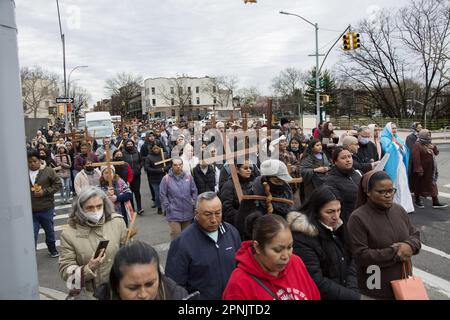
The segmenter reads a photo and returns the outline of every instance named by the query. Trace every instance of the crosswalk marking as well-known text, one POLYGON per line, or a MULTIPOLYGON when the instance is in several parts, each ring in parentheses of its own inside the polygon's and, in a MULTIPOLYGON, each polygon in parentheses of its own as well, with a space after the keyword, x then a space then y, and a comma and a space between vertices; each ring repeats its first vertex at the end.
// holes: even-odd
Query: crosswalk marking
POLYGON ((58 220, 68 218, 69 216, 69 214, 59 214, 61 215, 56 215, 54 218, 54 220, 58 220))
POLYGON ((447 198, 450 198, 450 193, 439 192, 439 196, 447 198))
POLYGON ((447 253, 437 249, 427 246, 423 244, 422 243, 421 248, 424 250, 440 256, 445 258, 449 260, 450 260, 450 254, 447 254, 447 253))
POLYGON ((56 206, 55 205, 55 209, 56 211, 60 210, 63 210, 69 208, 73 207, 72 206, 71 204, 64 204, 66 205, 56 206))
MULTIPOLYGON (((37 246, 37 250, 40 250, 47 249, 47 247, 45 243, 45 242, 43 243, 39 243, 37 246)), ((57 240, 55 244, 58 248, 60 245, 60 240, 57 240)))
POLYGON ((422 270, 416 267, 413 268, 413 273, 414 275, 420 277, 427 284, 432 287, 436 289, 441 293, 447 295, 450 299, 450 282, 446 280, 429 273, 422 270))
MULTIPOLYGON (((68 225, 66 224, 58 226, 53 227, 55 228, 54 229, 55 232, 64 230, 68 225)), ((40 229, 39 232, 39 234, 45 234, 45 231, 42 229, 40 229)))
POLYGON ((446 184, 448 185, 444 185, 444 187, 449 188, 450 188, 450 184, 446 184))

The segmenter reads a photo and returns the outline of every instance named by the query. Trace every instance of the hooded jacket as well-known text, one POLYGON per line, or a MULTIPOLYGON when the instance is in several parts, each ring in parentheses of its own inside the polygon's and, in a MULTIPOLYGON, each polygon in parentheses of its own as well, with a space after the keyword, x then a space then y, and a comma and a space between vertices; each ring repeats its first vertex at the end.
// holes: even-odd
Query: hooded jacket
POLYGON ((246 241, 242 243, 240 248, 236 255, 237 267, 233 272, 222 296, 222 300, 273 300, 272 295, 263 288, 251 275, 257 278, 274 294, 278 297, 278 300, 320 300, 320 294, 318 288, 309 274, 301 258, 293 254, 285 268, 277 277, 266 272, 253 256, 252 241, 246 241))
POLYGON ((132 151, 130 151, 126 148, 124 149, 123 154, 124 161, 128 163, 130 165, 133 175, 133 177, 137 177, 140 176, 141 172, 142 165, 141 156, 136 147, 135 148, 134 146, 132 151))
POLYGON ((169 172, 162 180, 160 186, 160 196, 162 208, 166 213, 166 217, 167 221, 190 221, 194 216, 194 204, 197 199, 198 192, 194 180, 191 175, 187 175, 186 173, 182 172, 180 176, 176 176, 170 168, 169 172))
POLYGON ((208 165, 206 175, 202 170, 200 164, 198 164, 193 170, 193 177, 199 194, 210 191, 214 192, 215 191, 216 179, 216 168, 212 165, 208 165))
MULTIPOLYGON (((272 185, 269 181, 270 191, 272 197, 277 198, 285 198, 283 199, 293 200, 293 194, 292 189, 289 184, 285 183, 279 186, 272 185)), ((272 201, 273 213, 281 216, 285 218, 289 211, 291 211, 291 205, 284 203, 272 201)), ((257 195, 266 196, 263 185, 263 182, 268 180, 266 176, 260 176, 255 179, 254 186, 254 194, 257 195)), ((258 201, 258 205, 262 212, 267 212, 267 205, 265 201, 258 201)))
POLYGON ((321 296, 324 300, 359 300, 360 296, 357 285, 356 268, 352 260, 350 247, 350 243, 345 225, 340 220, 340 225, 336 230, 332 231, 320 224, 316 225, 310 221, 307 216, 299 212, 291 212, 286 219, 291 226, 294 242, 294 253, 301 257, 309 272, 319 289, 321 296))
POLYGON ((199 300, 220 300, 223 291, 235 266, 234 257, 241 243, 237 230, 230 224, 223 222, 219 225, 217 243, 214 242, 196 221, 184 230, 176 239, 172 241, 168 253, 165 269, 166 275, 185 288, 191 293, 198 290, 200 294, 199 300))
MULTIPOLYGON (((222 209, 224 222, 225 221, 232 224, 237 227, 241 234, 242 235, 241 231, 245 231, 239 228, 236 223, 237 216, 240 214, 240 205, 234 184, 232 180, 228 180, 223 186, 219 194, 219 197, 222 202, 222 209)), ((247 179, 243 179, 239 174, 238 177, 241 187, 242 191, 244 195, 253 195, 253 182, 251 178, 247 179)), ((246 216, 252 212, 245 212, 246 216)), ((240 227, 244 227, 243 225, 240 227)))

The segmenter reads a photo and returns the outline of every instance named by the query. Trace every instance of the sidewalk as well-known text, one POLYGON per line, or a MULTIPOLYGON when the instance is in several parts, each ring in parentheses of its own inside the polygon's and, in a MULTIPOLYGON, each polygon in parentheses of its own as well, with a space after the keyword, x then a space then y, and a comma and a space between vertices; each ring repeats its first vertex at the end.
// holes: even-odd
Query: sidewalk
POLYGON ((67 293, 55 290, 48 288, 43 287, 39 287, 39 299, 42 300, 65 300, 66 296, 67 298, 67 293))

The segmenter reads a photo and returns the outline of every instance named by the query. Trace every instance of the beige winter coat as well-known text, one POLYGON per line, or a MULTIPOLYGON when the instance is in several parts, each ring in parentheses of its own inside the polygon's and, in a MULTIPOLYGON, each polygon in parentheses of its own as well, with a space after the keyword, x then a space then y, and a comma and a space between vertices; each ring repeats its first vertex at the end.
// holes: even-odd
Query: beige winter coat
MULTIPOLYGON (((86 173, 82 169, 76 176, 74 180, 74 188, 76 193, 79 194, 81 193, 81 190, 89 186, 90 186, 88 177, 86 173)), ((97 186, 100 184, 99 179, 100 181, 101 174, 99 170, 95 169, 93 174, 95 175, 95 179, 97 182, 97 184, 93 186, 97 186)))
POLYGON ((94 290, 91 280, 95 280, 95 284, 97 287, 103 283, 108 282, 110 270, 112 266, 115 255, 120 247, 125 241, 127 230, 122 216, 117 214, 113 214, 111 219, 105 223, 103 217, 103 223, 99 221, 99 225, 93 225, 89 222, 85 225, 76 224, 76 229, 68 225, 61 235, 61 241, 59 263, 59 271, 62 278, 65 282, 71 275, 69 266, 84 266, 84 278, 87 292, 92 294, 94 290), (105 259, 98 269, 94 272, 88 267, 88 263, 93 255, 100 241, 105 239, 109 241, 105 259))

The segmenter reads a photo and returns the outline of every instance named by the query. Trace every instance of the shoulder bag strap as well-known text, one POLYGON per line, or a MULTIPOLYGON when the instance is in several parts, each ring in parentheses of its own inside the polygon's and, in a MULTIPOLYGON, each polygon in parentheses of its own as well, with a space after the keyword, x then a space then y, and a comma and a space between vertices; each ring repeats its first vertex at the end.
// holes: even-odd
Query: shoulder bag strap
POLYGON ((265 285, 264 284, 261 280, 254 276, 250 274, 250 277, 254 279, 260 286, 272 296, 275 300, 279 300, 277 296, 265 285))

